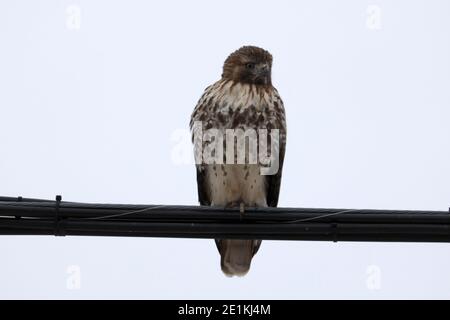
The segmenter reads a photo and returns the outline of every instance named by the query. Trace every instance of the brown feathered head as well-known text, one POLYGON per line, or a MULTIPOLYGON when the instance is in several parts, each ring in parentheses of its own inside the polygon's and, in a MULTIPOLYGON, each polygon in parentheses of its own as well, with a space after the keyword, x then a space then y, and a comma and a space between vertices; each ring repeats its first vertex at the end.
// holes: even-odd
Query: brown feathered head
POLYGON ((225 79, 243 83, 262 85, 271 85, 272 55, 264 49, 253 46, 244 46, 231 54, 226 60, 224 64, 222 78, 225 79))

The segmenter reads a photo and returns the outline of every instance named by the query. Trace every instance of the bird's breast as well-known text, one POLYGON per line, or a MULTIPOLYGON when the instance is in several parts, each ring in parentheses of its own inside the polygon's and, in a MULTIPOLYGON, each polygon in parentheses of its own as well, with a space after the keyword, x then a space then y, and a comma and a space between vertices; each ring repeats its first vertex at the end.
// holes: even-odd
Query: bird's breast
POLYGON ((216 83, 204 98, 204 103, 207 109, 205 111, 208 115, 206 118, 206 128, 231 129, 266 128, 275 115, 275 111, 274 107, 278 104, 276 90, 270 87, 250 84, 239 83, 231 81, 225 81, 216 83))

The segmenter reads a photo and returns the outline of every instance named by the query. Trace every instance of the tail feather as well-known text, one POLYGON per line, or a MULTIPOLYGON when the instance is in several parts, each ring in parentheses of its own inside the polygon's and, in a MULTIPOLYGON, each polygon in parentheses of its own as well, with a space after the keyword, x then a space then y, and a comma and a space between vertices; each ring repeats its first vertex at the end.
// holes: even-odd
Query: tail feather
POLYGON ((258 250, 261 244, 261 240, 246 240, 216 239, 216 244, 221 256, 221 268, 225 275, 230 276, 243 276, 247 274, 250 268, 252 259, 258 250))

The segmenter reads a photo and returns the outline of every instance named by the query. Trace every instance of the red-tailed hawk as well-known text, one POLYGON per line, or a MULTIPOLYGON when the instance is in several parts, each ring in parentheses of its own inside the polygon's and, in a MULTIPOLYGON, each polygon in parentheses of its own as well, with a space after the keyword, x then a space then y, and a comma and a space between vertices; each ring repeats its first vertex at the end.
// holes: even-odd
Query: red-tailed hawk
MULTIPOLYGON (((272 55, 264 49, 252 46, 244 46, 230 55, 224 63, 222 78, 217 82, 207 88, 196 106, 192 115, 190 125, 193 135, 196 157, 197 179, 199 201, 201 205, 231 207, 238 206, 255 207, 277 206, 285 151, 286 135, 285 113, 283 103, 278 92, 271 84, 272 55), (254 161, 258 156, 266 160, 254 161), (269 159, 263 155, 271 155, 269 159)), ((261 240, 216 239, 216 244, 221 256, 221 269, 227 276, 244 275, 249 271, 252 258, 260 248, 261 240)))

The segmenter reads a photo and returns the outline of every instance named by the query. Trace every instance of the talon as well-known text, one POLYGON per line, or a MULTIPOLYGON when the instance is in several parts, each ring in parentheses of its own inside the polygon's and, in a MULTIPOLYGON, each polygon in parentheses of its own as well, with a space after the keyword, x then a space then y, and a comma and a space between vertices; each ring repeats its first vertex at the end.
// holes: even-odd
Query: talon
POLYGON ((231 202, 227 203, 224 207, 226 209, 236 208, 238 205, 236 202, 231 202))
POLYGON ((242 201, 240 204, 240 220, 243 220, 243 218, 245 211, 245 205, 242 201))

